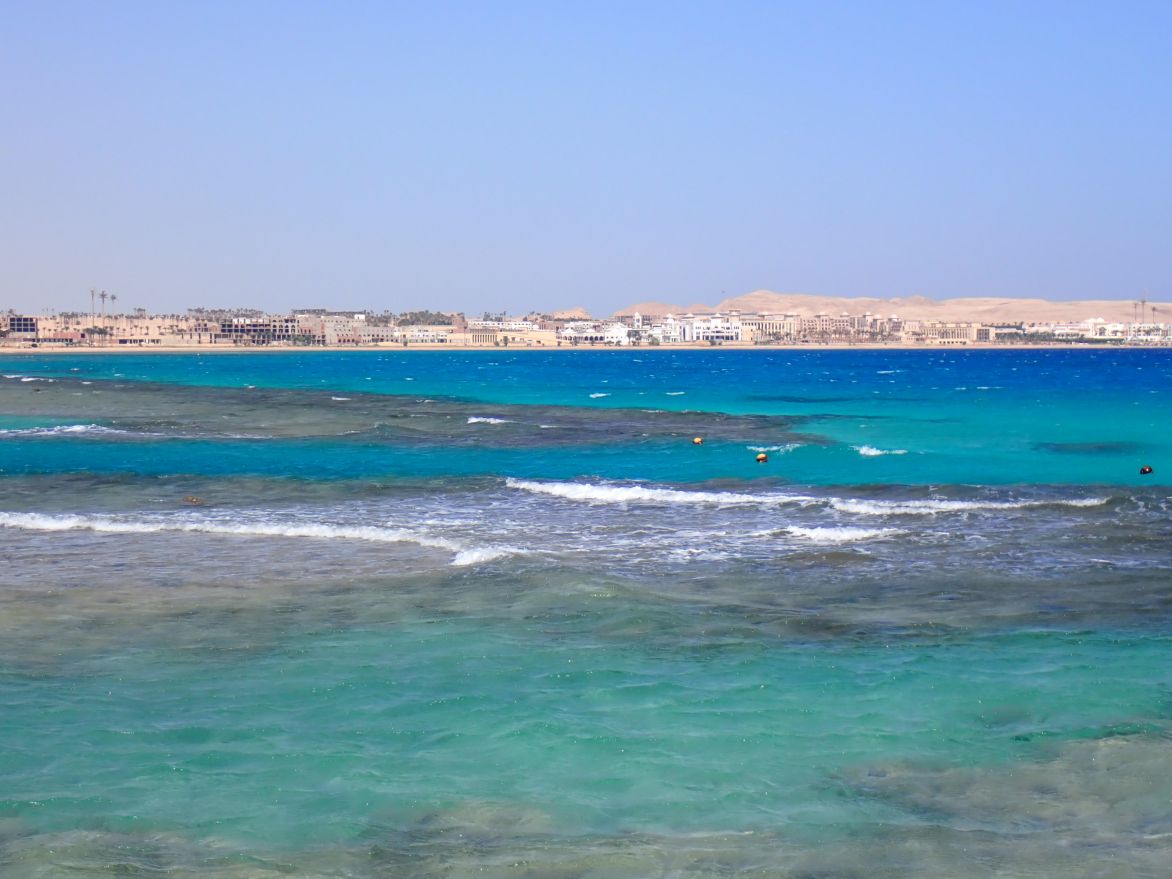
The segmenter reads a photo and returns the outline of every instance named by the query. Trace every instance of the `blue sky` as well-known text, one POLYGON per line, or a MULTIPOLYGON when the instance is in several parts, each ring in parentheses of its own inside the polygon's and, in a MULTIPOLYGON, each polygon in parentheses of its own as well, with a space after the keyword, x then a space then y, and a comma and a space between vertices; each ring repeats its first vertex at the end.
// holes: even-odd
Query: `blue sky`
POLYGON ((0 110, 0 308, 86 310, 91 286, 118 294, 120 306, 169 311, 202 305, 521 311, 582 305, 601 313, 644 299, 710 303, 759 288, 825 295, 1019 296, 1172 300, 1172 3, 538 2, 4 2, 0 4, 0 110))

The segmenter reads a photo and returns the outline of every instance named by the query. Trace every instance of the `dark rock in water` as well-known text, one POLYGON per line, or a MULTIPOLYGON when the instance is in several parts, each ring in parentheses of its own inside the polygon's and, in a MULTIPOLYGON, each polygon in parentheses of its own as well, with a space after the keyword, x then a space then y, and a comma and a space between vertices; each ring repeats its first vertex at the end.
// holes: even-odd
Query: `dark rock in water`
POLYGON ((845 402, 862 400, 866 398, 847 396, 811 396, 756 394, 746 395, 746 399, 762 402, 811 403, 845 402))
POLYGON ((1064 837, 1071 846, 1092 838, 1123 849, 1133 845, 1155 825, 1166 820, 1167 791, 1172 783, 1172 758, 1165 737, 1145 725, 1131 734, 1130 728, 1111 727, 1096 731, 1095 738, 1068 739, 1049 752, 1051 759, 1017 761, 1007 766, 976 767, 960 766, 944 767, 894 763, 862 768, 845 779, 856 793, 877 799, 956 830, 978 827, 1004 833, 1035 831, 1064 837))
POLYGON ((1034 445, 1035 450, 1061 454, 1084 455, 1112 455, 1131 454, 1139 451, 1144 447, 1140 444, 1124 441, 1104 441, 1100 442, 1041 442, 1034 445))

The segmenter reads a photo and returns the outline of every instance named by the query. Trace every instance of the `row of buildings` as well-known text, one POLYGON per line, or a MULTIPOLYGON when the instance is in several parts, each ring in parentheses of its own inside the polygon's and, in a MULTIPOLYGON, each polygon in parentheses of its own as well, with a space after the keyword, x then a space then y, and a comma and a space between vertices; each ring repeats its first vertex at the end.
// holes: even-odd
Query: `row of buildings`
POLYGON ((277 346, 358 347, 440 345, 454 347, 529 347, 661 345, 886 344, 958 346, 979 344, 1037 342, 1073 343, 1084 342, 1161 345, 1172 344, 1172 325, 1165 323, 1122 323, 1093 319, 1072 323, 990 323, 904 320, 894 315, 766 314, 733 312, 646 317, 638 313, 601 320, 568 320, 533 314, 523 318, 467 319, 462 313, 445 316, 449 323, 402 323, 383 315, 315 309, 283 315, 195 311, 182 315, 149 315, 140 310, 133 314, 103 315, 67 313, 40 316, 0 314, 0 346, 39 347, 272 347, 277 346))

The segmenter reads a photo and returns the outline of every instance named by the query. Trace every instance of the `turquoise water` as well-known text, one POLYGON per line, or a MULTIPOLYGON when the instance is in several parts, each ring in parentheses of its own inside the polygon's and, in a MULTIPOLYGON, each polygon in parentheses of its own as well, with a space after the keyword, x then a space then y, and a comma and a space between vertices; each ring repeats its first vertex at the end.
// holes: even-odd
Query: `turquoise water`
POLYGON ((433 352, 9 357, 0 372, 0 876, 339 876, 1164 876, 1172 859, 1172 665, 1170 661, 1172 358, 1167 351, 433 352))

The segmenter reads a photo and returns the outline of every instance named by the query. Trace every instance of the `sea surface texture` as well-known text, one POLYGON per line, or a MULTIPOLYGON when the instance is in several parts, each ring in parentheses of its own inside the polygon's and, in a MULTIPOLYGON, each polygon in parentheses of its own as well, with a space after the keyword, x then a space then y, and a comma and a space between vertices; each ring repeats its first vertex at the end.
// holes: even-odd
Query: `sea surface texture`
POLYGON ((1170 351, 515 351, 0 356, 0 877, 347 877, 818 877, 822 879, 1167 877, 1172 869, 1172 362, 1170 351))

